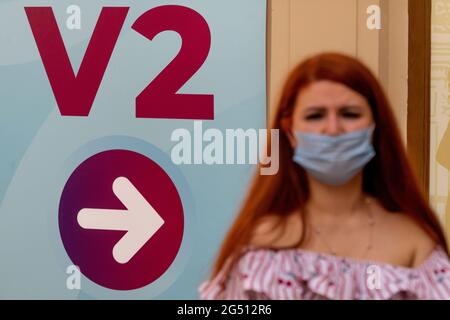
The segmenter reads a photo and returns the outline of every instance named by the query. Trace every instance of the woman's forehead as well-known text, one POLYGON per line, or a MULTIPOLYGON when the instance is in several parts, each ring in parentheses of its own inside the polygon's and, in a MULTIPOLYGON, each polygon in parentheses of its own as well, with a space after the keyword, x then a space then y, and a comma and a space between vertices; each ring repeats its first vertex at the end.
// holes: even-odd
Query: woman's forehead
POLYGON ((328 106, 339 106, 347 104, 356 106, 360 105, 367 104, 366 98, 357 92, 343 84, 326 80, 320 80, 312 83, 300 91, 297 97, 297 104, 304 106, 311 106, 311 105, 327 107, 328 106))

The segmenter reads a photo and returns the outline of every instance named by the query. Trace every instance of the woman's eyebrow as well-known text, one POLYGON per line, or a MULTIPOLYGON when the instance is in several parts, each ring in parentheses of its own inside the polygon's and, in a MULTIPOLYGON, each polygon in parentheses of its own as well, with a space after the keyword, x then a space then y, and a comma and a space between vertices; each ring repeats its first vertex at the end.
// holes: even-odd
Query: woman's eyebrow
MULTIPOLYGON (((336 109, 339 111, 361 111, 363 108, 363 106, 358 104, 345 104, 340 106, 336 109)), ((327 107, 318 105, 309 105, 311 106, 306 106, 303 110, 304 113, 325 112, 327 111, 327 107)))
POLYGON ((326 110, 326 107, 325 106, 315 105, 311 105, 313 106, 308 106, 304 108, 304 111, 307 112, 322 112, 326 110))
POLYGON ((347 110, 354 111, 359 111, 363 109, 363 106, 358 104, 346 104, 339 107, 340 110, 344 110, 349 111, 347 110))

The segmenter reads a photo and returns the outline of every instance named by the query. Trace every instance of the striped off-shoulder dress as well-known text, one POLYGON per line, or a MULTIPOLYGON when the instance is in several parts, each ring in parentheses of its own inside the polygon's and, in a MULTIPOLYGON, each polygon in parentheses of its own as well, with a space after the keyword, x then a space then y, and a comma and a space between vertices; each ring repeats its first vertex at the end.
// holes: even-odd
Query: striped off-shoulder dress
POLYGON ((235 300, 246 299, 343 299, 347 300, 364 299, 450 299, 450 260, 443 248, 437 246, 427 259, 418 267, 410 268, 372 261, 341 257, 298 249, 273 249, 246 247, 239 259, 229 271, 226 267, 213 278, 203 282, 199 288, 200 299, 231 299, 235 300))

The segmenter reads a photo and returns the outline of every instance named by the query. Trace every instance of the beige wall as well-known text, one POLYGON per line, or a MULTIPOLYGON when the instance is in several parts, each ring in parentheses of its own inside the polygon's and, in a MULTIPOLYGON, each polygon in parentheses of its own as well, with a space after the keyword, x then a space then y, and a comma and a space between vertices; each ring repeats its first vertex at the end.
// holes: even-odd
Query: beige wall
POLYGON ((366 63, 380 79, 393 105, 405 142, 406 138, 407 69, 407 32, 408 28, 407 7, 407 0, 269 0, 268 68, 269 84, 268 82, 269 115, 273 115, 282 85, 290 69, 309 55, 324 51, 339 51, 356 56, 366 63), (366 26, 367 15, 366 10, 370 4, 379 4, 382 10, 382 30, 368 30, 366 26))
POLYGON ((445 226, 450 240, 450 173, 450 73, 450 0, 432 0, 432 16, 431 21, 432 27, 431 50, 431 83, 430 94, 431 98, 430 105, 430 185, 429 192, 431 204, 440 217, 441 221, 445 226))

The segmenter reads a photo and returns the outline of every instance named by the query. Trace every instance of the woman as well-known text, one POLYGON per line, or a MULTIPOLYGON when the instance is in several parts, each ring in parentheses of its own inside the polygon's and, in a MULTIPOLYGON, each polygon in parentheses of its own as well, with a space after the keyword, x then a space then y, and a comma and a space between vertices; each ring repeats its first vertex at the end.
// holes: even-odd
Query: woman
POLYGON ((199 289, 201 299, 450 299, 450 265, 446 240, 440 224, 421 193, 408 161, 389 103, 378 81, 366 67, 355 59, 341 54, 327 53, 309 58, 292 71, 283 89, 273 127, 280 130, 280 168, 278 174, 271 176, 256 175, 248 196, 221 248, 209 280, 202 283, 199 289))

